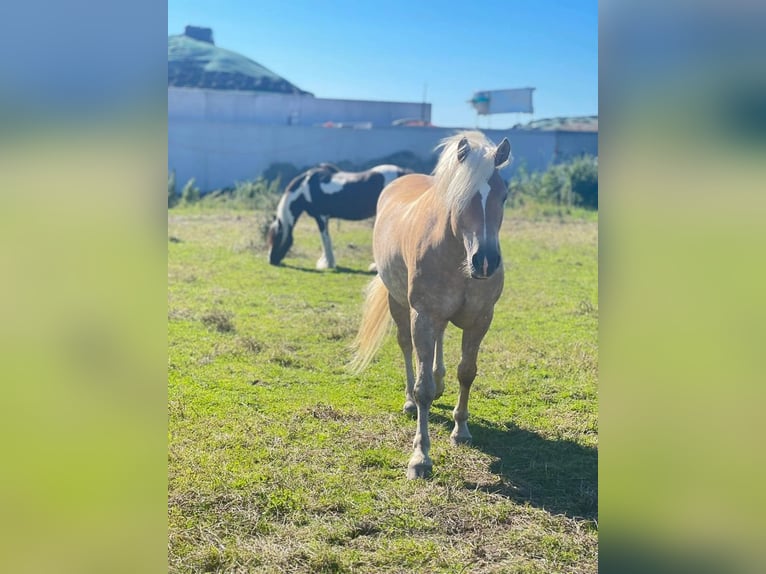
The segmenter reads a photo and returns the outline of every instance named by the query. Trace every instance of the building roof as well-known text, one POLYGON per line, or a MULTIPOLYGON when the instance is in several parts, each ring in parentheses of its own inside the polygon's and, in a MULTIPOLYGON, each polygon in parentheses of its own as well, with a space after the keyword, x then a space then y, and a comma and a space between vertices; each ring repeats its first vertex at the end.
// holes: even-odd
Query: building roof
POLYGON ((211 29, 187 26, 184 34, 168 36, 168 86, 213 89, 313 95, 294 85, 262 65, 238 53, 215 46, 211 29))
POLYGON ((577 116, 575 117, 563 117, 549 118, 530 121, 526 124, 520 124, 513 127, 516 129, 520 129, 536 131, 552 131, 556 130, 569 131, 598 132, 598 116, 577 116))

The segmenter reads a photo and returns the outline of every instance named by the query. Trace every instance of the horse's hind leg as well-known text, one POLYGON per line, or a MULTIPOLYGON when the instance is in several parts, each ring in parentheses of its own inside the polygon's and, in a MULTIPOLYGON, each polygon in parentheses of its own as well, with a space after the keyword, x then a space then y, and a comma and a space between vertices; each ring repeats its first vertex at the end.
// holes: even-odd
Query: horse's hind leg
POLYGON ((322 240, 323 248, 323 254, 317 261, 316 268, 320 270, 331 268, 335 268, 335 263, 331 239, 329 233, 329 229, 328 224, 329 218, 325 216, 318 216, 316 220, 322 240))
POLYGON ((417 408, 414 397, 414 374, 412 358, 413 349, 410 325, 410 316, 409 309, 400 305, 389 294, 389 309, 392 316, 397 327, 397 340, 404 358, 406 373, 405 402, 403 408, 404 413, 409 415, 414 418, 417 414, 417 408))
POLYGON ((458 378, 460 387, 458 401, 453 413, 455 425, 451 435, 451 441, 455 444, 468 443, 473 439, 467 425, 467 420, 469 415, 468 408, 470 389, 477 372, 477 358, 480 345, 489 327, 491 320, 491 315, 488 321, 484 324, 463 330, 462 339, 462 352, 461 361, 458 367, 458 378))

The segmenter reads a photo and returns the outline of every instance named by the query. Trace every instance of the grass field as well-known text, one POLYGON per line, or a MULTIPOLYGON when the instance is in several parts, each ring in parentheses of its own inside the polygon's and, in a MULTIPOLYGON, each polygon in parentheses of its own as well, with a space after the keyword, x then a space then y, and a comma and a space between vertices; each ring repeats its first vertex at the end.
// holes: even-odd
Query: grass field
POLYGON ((501 234, 507 281, 492 327, 483 344, 469 408, 473 446, 450 446, 451 412, 457 397, 456 365, 459 359, 459 330, 450 326, 445 339, 446 389, 431 411, 433 478, 408 482, 404 476, 416 424, 401 413, 404 395, 403 361, 394 337, 389 337, 374 363, 360 376, 350 376, 345 366, 360 317, 363 287, 372 277, 365 271, 371 260, 371 222, 330 222, 339 269, 327 272, 313 271, 321 243, 313 221, 304 217, 297 226, 294 247, 281 268, 268 265, 260 231, 262 212, 171 209, 168 222, 169 472, 169 572, 597 572, 597 215, 583 212, 563 216, 521 215, 509 209, 501 234))

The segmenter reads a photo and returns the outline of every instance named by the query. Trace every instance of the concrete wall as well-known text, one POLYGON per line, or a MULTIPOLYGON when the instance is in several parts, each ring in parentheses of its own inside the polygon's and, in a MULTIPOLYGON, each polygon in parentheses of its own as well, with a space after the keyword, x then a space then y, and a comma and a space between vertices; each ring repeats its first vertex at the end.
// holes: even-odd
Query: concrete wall
MULTIPOLYGON (((324 162, 339 162, 345 160, 359 163, 407 150, 425 159, 430 157, 439 140, 455 132, 455 128, 415 128, 393 127, 374 129, 339 129, 308 126, 283 126, 184 119, 168 117, 168 170, 175 170, 177 184, 181 186, 193 177, 201 190, 207 191, 232 185, 237 182, 256 178, 273 162, 290 162, 298 168, 324 162)), ((504 136, 510 140, 514 162, 501 173, 507 180, 522 163, 531 171, 544 170, 553 161, 587 153, 591 155, 598 155, 597 134, 574 132, 537 132, 518 130, 483 130, 492 141, 500 142, 504 136)))
POLYGON ((168 87, 168 119, 204 120, 220 122, 232 122, 267 125, 291 125, 314 126, 327 122, 342 123, 365 123, 373 127, 390 127, 393 121, 404 118, 422 118, 430 122, 432 105, 423 103, 325 99, 304 95, 259 93, 239 91, 222 91, 168 87))
POLYGON ((598 156, 598 132, 575 132, 557 131, 556 134, 556 143, 554 153, 554 161, 559 162, 585 155, 598 156))

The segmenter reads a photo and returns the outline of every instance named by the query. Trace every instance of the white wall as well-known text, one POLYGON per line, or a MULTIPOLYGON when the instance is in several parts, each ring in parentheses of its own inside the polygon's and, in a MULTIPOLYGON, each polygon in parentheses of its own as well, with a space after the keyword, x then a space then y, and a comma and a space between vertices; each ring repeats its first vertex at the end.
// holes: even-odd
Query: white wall
MULTIPOLYGON (((274 162, 289 162, 299 168, 319 163, 348 161, 361 163, 403 151, 409 151, 427 160, 441 139, 456 132, 455 128, 423 128, 391 127, 391 121, 404 117, 420 117, 423 104, 320 99, 309 96, 175 88, 168 88, 168 170, 176 172, 176 181, 180 187, 193 177, 202 192, 229 186, 239 181, 254 179, 274 162), (325 122, 373 122, 374 129, 326 128, 317 126, 325 122), (288 118, 298 125, 288 125, 288 118)), ((597 134, 572 132, 536 132, 520 130, 482 130, 496 143, 508 136, 515 160, 502 174, 507 180, 521 164, 531 171, 544 170, 551 162, 584 153, 598 155, 597 134)), ((426 118, 430 119, 430 104, 426 104, 426 118)))
MULTIPOLYGON (((255 178, 274 162, 290 162, 298 168, 324 162, 339 162, 344 160, 359 163, 407 150, 425 159, 431 156, 440 139, 454 133, 456 129, 442 128, 422 128, 338 129, 303 126, 270 126, 238 123, 183 120, 168 118, 168 169, 176 171, 176 180, 180 186, 193 177, 198 187, 204 191, 230 186, 237 182, 255 178)), ((588 133, 536 132, 516 130, 483 130, 491 140, 498 142, 508 136, 515 162, 501 174, 507 179, 523 161, 529 171, 543 170, 557 157, 569 157, 583 153, 597 154, 597 134, 588 133)))

